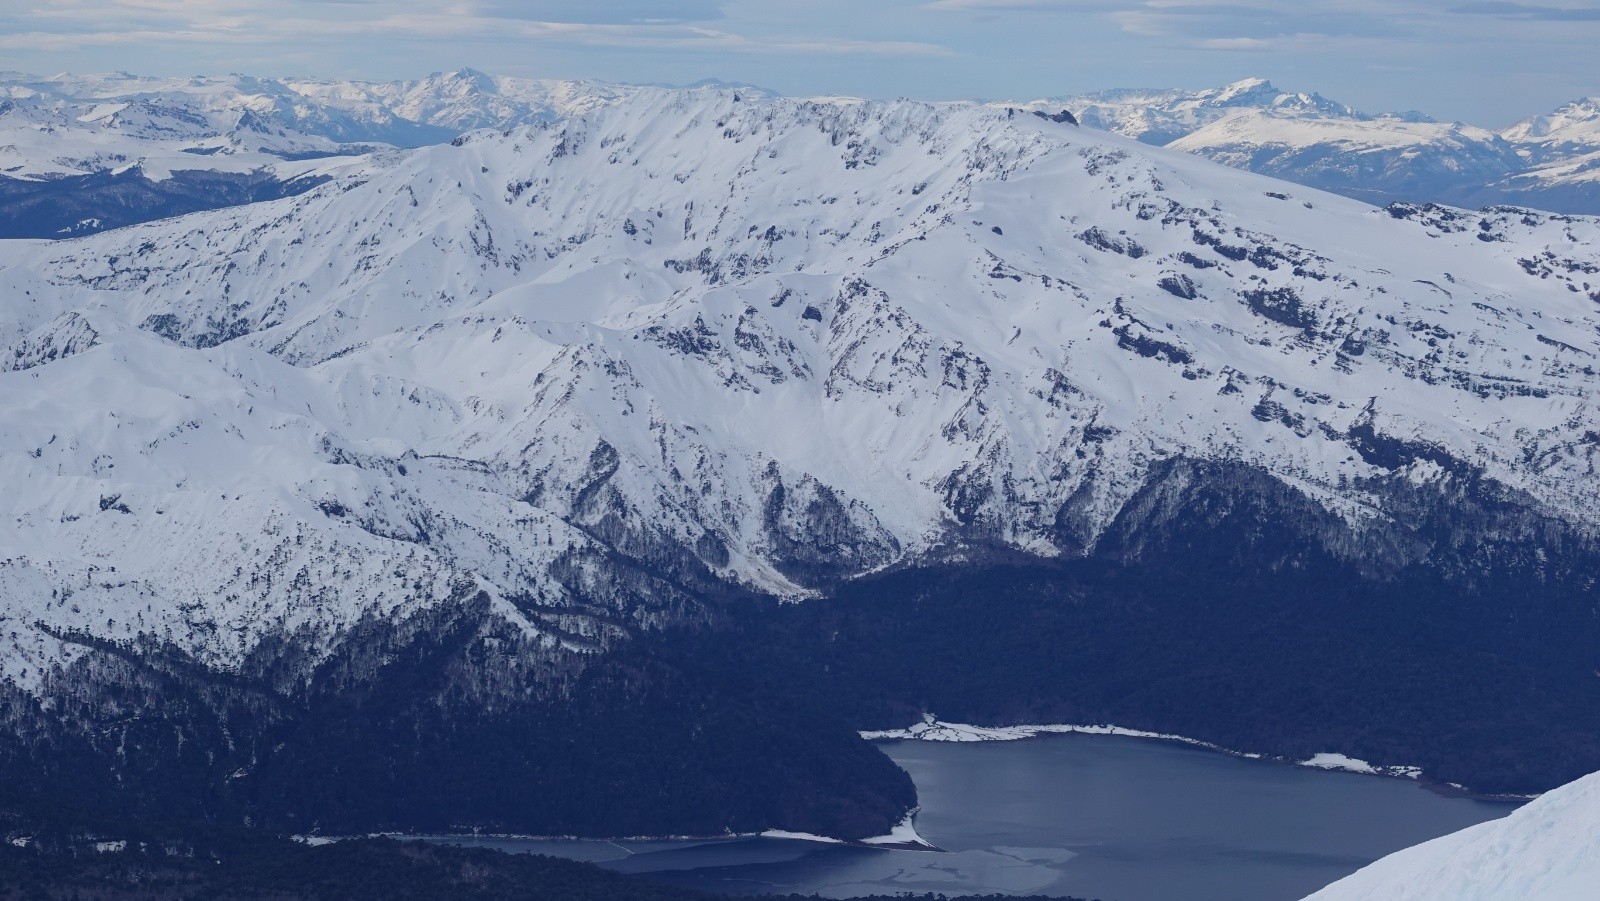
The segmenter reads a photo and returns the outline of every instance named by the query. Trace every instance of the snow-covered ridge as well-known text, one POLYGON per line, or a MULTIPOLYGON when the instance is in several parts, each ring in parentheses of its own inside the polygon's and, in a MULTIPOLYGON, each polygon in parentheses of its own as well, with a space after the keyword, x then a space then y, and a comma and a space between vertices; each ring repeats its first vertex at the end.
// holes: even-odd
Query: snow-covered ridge
POLYGON ((1307 901, 1526 901, 1589 901, 1600 884, 1600 774, 1594 774, 1550 792, 1501 819, 1483 823, 1390 855, 1308 897, 1307 901))
MULTIPOLYGON (((862 739, 874 741, 997 742, 1025 740, 1047 735, 1076 734, 1121 736, 1179 743, 1247 759, 1264 759, 1262 754, 1231 749, 1212 743, 1183 736, 1130 729, 1113 725, 1088 725, 1058 724, 987 727, 944 722, 926 715, 924 721, 902 729, 862 731, 862 739)), ((1303 767, 1413 779, 1421 778, 1422 772, 1418 767, 1395 765, 1380 766, 1341 754, 1324 752, 1302 761, 1287 761, 1303 767)))
POLYGON ((1480 215, 1427 206, 1384 211, 1048 119, 971 105, 794 100, 711 87, 643 90, 575 115, 376 159, 367 174, 290 199, 141 225, 76 241, 0 243, 0 416, 0 668, 32 691, 91 640, 169 644, 216 668, 240 667, 268 640, 289 635, 315 658, 363 620, 395 621, 434 605, 483 602, 553 659, 601 651, 636 630, 695 616, 698 591, 725 584, 797 598, 884 567, 977 559, 997 549, 1041 557, 1086 554, 1165 461, 1211 460, 1255 468, 1334 511, 1355 535, 1387 521, 1382 484, 1430 485, 1461 466, 1516 491, 1541 512, 1591 529, 1600 497, 1595 481, 1600 222, 1499 209, 1480 215))

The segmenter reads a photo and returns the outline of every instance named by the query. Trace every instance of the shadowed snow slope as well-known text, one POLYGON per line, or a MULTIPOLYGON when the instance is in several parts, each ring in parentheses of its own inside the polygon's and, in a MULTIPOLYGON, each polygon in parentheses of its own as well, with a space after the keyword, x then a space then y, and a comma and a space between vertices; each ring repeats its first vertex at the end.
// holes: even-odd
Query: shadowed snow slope
POLYGON ((1394 853, 1308 897, 1307 901, 1583 901, 1594 898, 1600 882, 1600 774, 1595 774, 1550 792, 1502 819, 1485 823, 1394 853))

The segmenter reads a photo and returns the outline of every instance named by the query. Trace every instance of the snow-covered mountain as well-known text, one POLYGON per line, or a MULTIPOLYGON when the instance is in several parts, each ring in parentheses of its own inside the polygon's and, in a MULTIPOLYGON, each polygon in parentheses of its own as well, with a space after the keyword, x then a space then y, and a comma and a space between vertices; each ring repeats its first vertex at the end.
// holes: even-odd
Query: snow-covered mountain
POLYGON ((1544 163, 1587 154, 1600 150, 1600 98, 1585 98, 1562 106, 1548 115, 1536 116, 1523 121, 1502 132, 1503 138, 1518 145, 1534 163, 1544 163))
POLYGON ((1458 123, 1440 123, 1414 112, 1369 115, 1317 95, 1283 91, 1259 78, 1201 91, 1116 90, 1031 102, 1027 109, 1074 109, 1084 123, 1153 144, 1192 152, 1225 164, 1373 202, 1441 202, 1473 207, 1515 203, 1566 213, 1600 213, 1593 155, 1600 147, 1600 115, 1593 100, 1576 101, 1546 116, 1533 117, 1499 132, 1458 123))
POLYGON ((1394 853, 1308 897, 1306 901, 1528 901, 1583 901, 1593 898, 1600 881, 1600 773, 1552 791, 1502 819, 1488 822, 1394 853))
MULTIPOLYGON (((444 600, 468 584, 491 592, 531 631, 584 647, 610 630, 572 611, 597 577, 572 561, 587 554, 670 560, 761 591, 801 595, 832 580, 993 543, 1048 557, 1090 547, 1158 460, 1178 455, 1235 459, 1266 469, 1360 525, 1383 514, 1380 499, 1340 486, 1397 472, 1428 480, 1460 464, 1480 469, 1562 518, 1591 525, 1596 340, 1600 223, 1506 210, 1478 217, 1433 207, 1383 211, 1316 193, 1286 196, 1275 183, 1043 120, 965 106, 759 100, 710 89, 645 91, 626 103, 545 126, 476 136, 393 160, 364 182, 324 187, 298 199, 141 226, 82 241, 4 246, 6 379, 7 548, 17 642, 7 668, 31 683, 71 649, 36 628, 82 629, 111 638, 165 635, 219 666, 237 665, 269 632, 310 627, 325 642, 370 610, 444 600)), ((622 602, 635 625, 669 613, 676 601, 644 594, 622 602)))
MULTIPOLYGON (((801 599, 890 568, 1091 555, 1114 523, 1144 523, 1117 555, 1159 554, 1163 523, 1182 516, 1206 475, 1179 462, 1227 463, 1334 517, 1311 541, 1374 577, 1437 564, 1470 574, 1501 553, 1538 561, 1540 578, 1559 582, 1599 527, 1600 221, 1502 209, 1474 215, 1432 205, 1379 209, 1035 115, 974 105, 780 99, 732 88, 646 89, 554 119, 370 160, 364 178, 333 181, 294 198, 196 214, 61 242, 0 242, 0 669, 23 721, 68 709, 95 743, 130 715, 101 696, 111 658, 274 685, 285 694, 383 676, 378 661, 432 635, 440 618, 472 616, 444 695, 455 709, 486 709, 558 691, 602 653, 649 629, 712 617, 715 605, 754 595, 801 599), (1471 509, 1473 534, 1423 532, 1422 519, 1471 509)), ((234 748, 243 775, 267 764, 234 748)))

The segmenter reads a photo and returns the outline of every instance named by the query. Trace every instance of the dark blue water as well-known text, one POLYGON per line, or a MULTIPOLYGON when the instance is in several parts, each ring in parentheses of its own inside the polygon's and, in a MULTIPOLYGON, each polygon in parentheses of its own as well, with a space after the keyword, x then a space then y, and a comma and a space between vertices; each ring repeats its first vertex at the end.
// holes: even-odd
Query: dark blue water
POLYGON ((881 747, 914 777, 922 803, 917 830, 946 853, 878 850, 766 839, 633 843, 484 841, 480 844, 588 859, 620 871, 652 874, 662 881, 737 894, 774 891, 812 893, 838 898, 870 893, 924 892, 1071 895, 1117 901, 1292 901, 1395 850, 1509 813, 1515 804, 1442 797, 1408 781, 1314 770, 1243 759, 1170 743, 1110 736, 1062 735, 1009 743, 965 744, 894 742, 881 747))

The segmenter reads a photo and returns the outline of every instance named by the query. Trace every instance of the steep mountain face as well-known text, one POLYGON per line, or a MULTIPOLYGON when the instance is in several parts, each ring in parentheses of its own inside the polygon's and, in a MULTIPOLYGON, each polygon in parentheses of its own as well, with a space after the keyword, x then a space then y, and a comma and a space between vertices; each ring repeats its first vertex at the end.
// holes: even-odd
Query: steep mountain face
POLYGON ((1579 901, 1593 896, 1594 886, 1600 883, 1600 774, 1592 775, 1550 792, 1508 816, 1392 854, 1310 896, 1306 901, 1433 901, 1472 901, 1513 898, 1543 901, 1579 901))
POLYGON ((1108 91, 1027 103, 1029 110, 1064 107, 1080 112, 1083 123, 1153 144, 1191 152, 1222 163, 1379 204, 1394 202, 1439 202, 1472 207, 1517 204, 1564 213, 1600 213, 1594 158, 1600 127, 1594 100, 1576 101, 1546 116, 1533 117, 1500 132, 1454 123, 1438 123, 1416 112, 1371 116, 1314 94, 1285 92, 1260 79, 1248 79, 1222 88, 1199 91, 1108 91))
POLYGON ((1528 637, 1589 635, 1595 542, 1600 221, 1500 209, 1474 215, 1432 205, 1376 209, 1021 112, 962 105, 773 99, 740 89, 643 90, 585 113, 373 160, 368 177, 325 184, 297 197, 60 241, 0 243, 0 473, 0 654, 14 773, 95 771, 147 799, 182 794, 205 812, 311 828, 483 827, 604 834, 781 826, 859 836, 887 830, 913 801, 901 775, 826 713, 695 662, 643 655, 640 635, 720 620, 762 598, 807 599, 884 571, 1101 557, 1136 567, 1217 538, 1200 525, 1237 522, 1251 565, 1294 570, 1304 552, 1375 596, 1410 573, 1443 573, 1467 591, 1551 591, 1528 637), (614 806, 553 800, 583 783, 617 793, 614 806), (416 753, 374 773, 373 743, 416 753), (640 804, 632 791, 694 803, 640 804), (772 768, 733 780, 741 760, 772 768), (404 805, 426 790, 427 817, 404 805))

